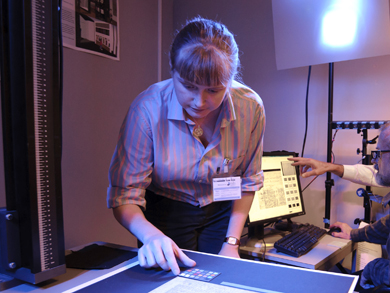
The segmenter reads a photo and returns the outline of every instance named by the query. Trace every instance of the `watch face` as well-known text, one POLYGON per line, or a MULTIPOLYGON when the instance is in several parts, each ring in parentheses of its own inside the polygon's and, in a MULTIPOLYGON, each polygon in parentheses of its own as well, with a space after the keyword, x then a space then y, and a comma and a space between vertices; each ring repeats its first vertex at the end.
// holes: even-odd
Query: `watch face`
POLYGON ((233 238, 229 238, 228 241, 229 244, 235 245, 237 241, 235 241, 237 240, 233 238))
POLYGON ((225 241, 229 244, 232 245, 238 245, 239 243, 238 239, 237 239, 233 237, 227 237, 225 241))

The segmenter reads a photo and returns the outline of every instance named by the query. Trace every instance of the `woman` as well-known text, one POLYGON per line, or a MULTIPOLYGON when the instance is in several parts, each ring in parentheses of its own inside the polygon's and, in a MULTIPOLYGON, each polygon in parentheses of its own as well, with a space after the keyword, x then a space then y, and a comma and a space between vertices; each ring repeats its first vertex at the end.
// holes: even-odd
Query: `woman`
MULTIPOLYGON (((109 173, 108 206, 113 209, 115 218, 143 244, 138 253, 140 265, 147 268, 159 266, 176 274, 180 273, 176 258, 187 266, 194 266, 195 262, 187 257, 180 249, 187 249, 238 257, 239 239, 252 202, 254 192, 262 187, 263 175, 261 169, 261 160, 265 120, 265 114, 261 99, 254 91, 234 80, 237 74, 239 65, 238 48, 233 36, 224 25, 207 19, 197 18, 189 22, 179 31, 172 44, 170 53, 171 79, 154 84, 138 96, 132 104, 121 128, 118 143, 112 159, 109 173), (236 178, 241 175, 241 190, 234 189, 233 196, 228 192, 222 192, 223 202, 212 197, 220 190, 212 187, 213 178, 236 178), (239 199, 229 200, 238 195, 239 199)), ((224 185, 226 191, 233 191, 224 185)))

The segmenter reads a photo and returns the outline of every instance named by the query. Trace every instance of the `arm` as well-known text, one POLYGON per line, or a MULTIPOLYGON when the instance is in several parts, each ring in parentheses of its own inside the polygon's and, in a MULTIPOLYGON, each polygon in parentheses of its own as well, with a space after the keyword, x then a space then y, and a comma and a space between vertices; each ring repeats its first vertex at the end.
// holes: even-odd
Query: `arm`
POLYGON ((390 215, 386 215, 386 216, 371 224, 361 228, 357 229, 353 229, 351 232, 351 240, 356 242, 361 241, 365 241, 378 244, 385 245, 388 240, 390 233, 390 215))
POLYGON ((149 268, 158 266, 167 271, 170 270, 176 275, 180 274, 180 270, 176 258, 180 260, 185 266, 193 267, 197 264, 185 255, 179 248, 170 238, 166 236, 158 229, 146 220, 139 206, 132 204, 128 204, 117 207, 113 209, 114 216, 119 222, 144 244, 138 251, 138 258, 141 267, 149 268))
MULTIPOLYGON (((354 241, 366 241, 379 244, 386 244, 388 241, 390 230, 390 215, 387 215, 374 223, 366 226, 360 229, 356 229, 352 230, 351 235, 351 239, 354 241)), ((390 285, 389 269, 390 265, 390 260, 381 258, 377 258, 368 263, 364 269, 361 278, 360 285, 364 288, 368 288, 384 284, 388 286, 390 285)), ((386 248, 388 252, 389 250, 388 244, 386 248)))
POLYGON ((367 241, 367 242, 379 244, 383 245, 386 244, 388 238, 390 233, 390 215, 387 215, 374 223, 358 229, 352 229, 349 225, 345 223, 337 222, 331 225, 330 228, 334 227, 338 227, 342 230, 339 233, 335 232, 332 233, 333 236, 346 239, 349 239, 355 242, 367 241))
MULTIPOLYGON (((245 90, 257 103, 256 107, 251 106, 251 111, 249 112, 253 114, 253 118, 249 120, 244 120, 250 126, 251 132, 246 156, 240 167, 243 172, 242 181, 242 198, 234 201, 232 208, 229 224, 226 235, 240 239, 255 193, 254 188, 259 189, 262 187, 263 179, 263 174, 261 170, 261 158, 263 151, 263 141, 266 121, 263 103, 258 94, 247 88, 245 90)), ((221 255, 239 258, 238 245, 231 245, 227 243, 224 243, 219 253, 221 255)), ((248 113, 244 111, 237 116, 247 118, 252 115, 244 116, 248 113)))
POLYGON ((340 177, 342 177, 344 172, 344 167, 345 166, 336 164, 324 162, 312 159, 310 158, 295 157, 291 158, 287 159, 294 162, 291 166, 300 166, 300 170, 302 177, 307 178, 305 177, 316 176, 321 175, 327 172, 330 172, 340 177), (311 169, 311 171, 307 170, 311 169))
MULTIPOLYGON (((248 215, 253 199, 255 192, 243 192, 242 198, 234 201, 230 218, 227 232, 226 236, 231 236, 240 239, 244 225, 248 215)), ((231 245, 227 243, 224 243, 219 253, 221 255, 235 257, 239 258, 238 249, 240 245, 231 245)))
POLYGON ((377 169, 376 171, 374 167, 375 166, 371 165, 355 164, 357 165, 346 165, 344 166, 344 170, 343 179, 345 179, 355 183, 364 185, 368 186, 383 187, 377 183, 376 179, 377 169))
POLYGON ((330 163, 319 161, 309 158, 293 157, 295 158, 289 158, 289 160, 295 162, 291 165, 296 166, 300 166, 300 170, 303 178, 311 176, 316 176, 321 175, 327 172, 330 172, 336 175, 354 183, 370 186, 383 187, 376 182, 376 174, 377 172, 374 167, 375 166, 369 165, 358 164, 354 165, 342 165, 330 163), (311 169, 311 171, 307 170, 311 169))
POLYGON ((109 172, 109 180, 110 182, 107 199, 109 208, 113 208, 114 215, 117 220, 121 224, 144 244, 138 251, 138 257, 140 266, 147 268, 159 266, 165 270, 171 269, 174 274, 180 273, 176 258, 183 262, 187 266, 194 266, 195 262, 189 259, 177 246, 174 242, 148 221, 146 219, 140 207, 146 204, 144 197, 145 190, 151 181, 151 174, 153 171, 153 137, 151 128, 148 122, 147 114, 142 106, 135 109, 130 108, 125 120, 121 128, 117 146, 114 153, 109 172))
POLYGON ((377 258, 368 263, 364 269, 362 273, 360 284, 365 289, 372 287, 377 286, 384 284, 390 286, 389 272, 390 260, 381 258, 377 258), (371 282, 374 285, 370 285, 371 282))
MULTIPOLYGON (((367 264, 362 273, 360 283, 361 287, 366 289, 383 284, 390 285, 389 272, 390 261, 386 259, 378 258, 367 264)), ((345 223, 336 222, 329 227, 339 227, 342 231, 338 233, 333 231, 332 236, 333 236, 345 239, 351 239, 354 241, 363 241, 368 240, 366 228, 371 229, 370 225, 360 229, 353 229, 345 223), (365 239, 365 240, 359 239, 359 235, 365 239)))

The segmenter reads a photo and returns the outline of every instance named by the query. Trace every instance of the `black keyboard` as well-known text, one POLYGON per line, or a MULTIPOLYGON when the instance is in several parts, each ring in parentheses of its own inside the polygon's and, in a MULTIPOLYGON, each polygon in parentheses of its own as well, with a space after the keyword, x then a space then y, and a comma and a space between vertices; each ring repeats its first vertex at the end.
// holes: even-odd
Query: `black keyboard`
POLYGON ((327 234, 327 230, 310 224, 301 225, 301 226, 289 234, 286 235, 274 243, 274 247, 280 252, 296 257, 303 255, 310 251, 323 235, 327 234))

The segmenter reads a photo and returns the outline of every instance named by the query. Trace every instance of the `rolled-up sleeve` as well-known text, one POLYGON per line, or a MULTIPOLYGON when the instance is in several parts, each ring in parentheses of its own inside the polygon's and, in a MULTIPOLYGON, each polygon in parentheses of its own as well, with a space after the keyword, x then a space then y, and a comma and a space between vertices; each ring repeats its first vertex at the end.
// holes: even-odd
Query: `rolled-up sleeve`
POLYGON ((376 182, 376 175, 377 171, 375 170, 373 165, 369 165, 358 164, 354 165, 344 165, 344 172, 342 178, 358 184, 367 185, 367 186, 384 187, 376 182))
POLYGON ((261 102, 256 112, 256 122, 250 136, 250 140, 249 147, 246 158, 246 162, 243 162, 243 166, 247 165, 247 168, 242 168, 245 170, 242 179, 242 191, 255 191, 260 189, 263 185, 263 171, 261 171, 261 159, 263 152, 263 143, 265 128, 265 111, 262 102, 261 102))
POLYGON ((142 207, 145 206, 144 194, 151 181, 151 175, 153 167, 153 142, 151 137, 150 128, 147 121, 148 119, 140 107, 130 109, 121 127, 118 142, 110 164, 109 173, 109 185, 107 193, 107 206, 111 208, 126 204, 136 204, 142 207))

